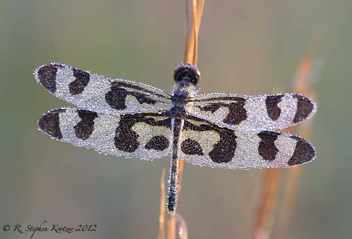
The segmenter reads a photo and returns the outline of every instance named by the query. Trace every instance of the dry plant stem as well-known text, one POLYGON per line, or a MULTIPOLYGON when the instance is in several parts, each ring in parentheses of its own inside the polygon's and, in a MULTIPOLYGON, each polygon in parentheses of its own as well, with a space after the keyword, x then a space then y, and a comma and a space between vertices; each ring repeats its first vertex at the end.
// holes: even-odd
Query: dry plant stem
POLYGON ((189 30, 189 10, 188 5, 189 7, 189 1, 187 0, 185 0, 185 51, 184 60, 188 51, 188 46, 189 30))
MULTIPOLYGON (((189 63, 195 65, 197 64, 197 54, 198 50, 197 47, 199 27, 201 22, 201 20, 204 4, 204 0, 192 0, 193 20, 192 29, 191 33, 188 46, 185 51, 184 63, 189 63)), ((168 214, 168 222, 167 239, 174 239, 176 235, 176 223, 175 219, 176 209, 175 212, 168 214)), ((179 166, 178 181, 178 185, 177 198, 179 198, 179 193, 180 193, 183 171, 184 161, 180 158, 179 166)), ((186 2, 186 8, 188 7, 187 0, 186 2)), ((188 37, 186 33, 186 41, 188 37)), ((186 9, 186 13, 188 12, 186 9)))
POLYGON ((314 92, 311 90, 310 85, 310 79, 312 71, 313 73, 314 63, 314 57, 315 53, 321 42, 326 31, 326 27, 319 27, 314 33, 312 37, 312 39, 306 52, 302 58, 298 68, 297 68, 294 79, 293 79, 291 87, 292 92, 303 94, 309 97, 313 97, 314 92))
MULTIPOLYGON (((303 167, 296 167, 289 170, 285 190, 278 220, 278 236, 281 238, 285 236, 297 197, 300 179, 302 172, 303 167)), ((314 100, 315 100, 315 92, 311 89, 309 83, 312 70, 313 72, 314 62, 314 53, 317 48, 318 43, 322 37, 322 31, 320 28, 319 34, 315 35, 312 42, 313 42, 308 49, 307 52, 302 59, 300 65, 297 70, 292 86, 292 91, 298 93, 303 94, 314 100)), ((298 134, 304 138, 308 140, 311 138, 311 134, 313 121, 309 120, 310 121, 305 122, 299 127, 298 134)))
POLYGON ((252 231, 253 227, 249 228, 252 230, 248 230, 248 229, 253 223, 253 215, 257 214, 258 208, 258 199, 262 194, 262 185, 258 183, 257 185, 256 183, 253 189, 253 193, 246 205, 246 212, 244 213, 244 217, 241 217, 241 221, 237 226, 236 230, 233 237, 231 238, 251 238, 253 237, 253 233, 252 231))
POLYGON ((160 183, 161 189, 160 205, 159 224, 159 235, 158 239, 165 239, 165 212, 166 212, 165 208, 166 202, 165 197, 166 199, 165 190, 165 185, 164 181, 165 179, 165 175, 166 169, 164 168, 162 172, 161 179, 161 185, 160 183))
MULTIPOLYGON (((283 198, 280 209, 278 219, 278 226, 277 224, 278 232, 278 238, 286 238, 286 233, 293 211, 296 202, 300 181, 301 176, 303 168, 302 166, 292 168, 288 169, 288 173, 283 198)), ((298 128, 298 132, 297 134, 306 139, 310 140, 311 136, 313 121, 312 120, 305 122, 298 128)), ((306 95, 315 101, 313 92, 307 89, 306 95)), ((300 93, 302 92, 297 92, 300 93)))
POLYGON ((185 221, 181 215, 176 213, 175 215, 174 213, 174 217, 176 221, 179 226, 178 225, 179 229, 179 238, 182 239, 188 239, 188 232, 187 225, 185 221))
POLYGON ((190 35, 189 42, 184 58, 184 63, 189 63, 195 65, 197 65, 198 40, 198 35, 201 22, 202 15, 204 6, 204 0, 193 0, 192 3, 193 15, 193 19, 192 30, 190 35))
MULTIPOLYGON (((198 38, 199 28, 203 11, 204 4, 204 0, 194 0, 192 1, 193 19, 193 26, 192 28, 190 40, 188 46, 185 51, 184 63, 189 63, 195 65, 197 64, 197 60, 198 44, 197 46, 198 38)), ((179 163, 178 184, 178 194, 180 193, 182 178, 183 172, 184 162, 181 158, 179 163)), ((188 12, 188 1, 186 0, 186 15, 188 12)), ((188 32, 186 29, 186 41, 188 38, 188 32)), ((185 20, 188 22, 188 19, 185 20)))
MULTIPOLYGON (((194 0, 192 1, 193 19, 193 26, 190 39, 189 45, 185 51, 185 55, 184 62, 196 65, 197 55, 197 44, 198 40, 199 26, 201 22, 201 20, 204 4, 204 0, 194 0)), ((177 197, 178 197, 180 192, 182 180, 184 161, 180 158, 179 166, 178 181, 178 193, 177 197)), ((188 5, 186 5, 187 9, 188 5)))
MULTIPOLYGON (((197 46, 198 38, 199 28, 203 11, 204 4, 204 0, 194 0, 192 1, 193 17, 193 25, 190 39, 189 44, 185 51, 184 63, 189 63, 195 65, 197 64, 197 52, 198 44, 197 46)), ((179 166, 178 181, 178 195, 179 195, 181 187, 183 171, 184 163, 184 161, 180 158, 179 166)), ((187 10, 188 8, 188 1, 186 1, 186 8, 187 10)), ((187 30, 186 39, 188 38, 188 32, 187 30)), ((187 13, 189 12, 186 10, 186 14, 187 13)))
POLYGON ((179 196, 181 188, 182 182, 183 170, 184 166, 184 162, 182 158, 180 158, 179 165, 178 181, 177 196, 179 196))
MULTIPOLYGON (((313 69, 314 64, 313 57, 316 50, 322 37, 325 32, 326 28, 319 28, 315 33, 306 53, 302 60, 296 72, 292 86, 290 91, 306 95, 314 100, 314 92, 310 89, 309 82, 309 78, 313 69)), ((299 180, 302 168, 300 166, 289 169, 285 189, 284 195, 280 210, 278 225, 279 238, 285 238, 285 232, 297 197, 297 193, 299 186, 299 180)), ((272 214, 271 210, 268 209, 272 207, 275 200, 271 200, 266 197, 263 201, 258 214, 255 232, 256 238, 263 238, 269 235, 268 225, 270 224, 272 219, 270 214, 272 214)), ((311 120, 300 125, 298 134, 304 138, 309 140, 311 135, 312 121, 311 120)), ((271 172, 268 172, 266 185, 264 190, 264 194, 273 194, 266 196, 275 197, 277 192, 273 193, 266 188, 270 188, 272 178, 270 177, 271 172)), ((292 127, 288 131, 292 134, 297 127, 292 127)), ((276 186, 278 186, 278 182, 276 186)))
POLYGON ((286 230, 289 222, 291 218, 292 212, 296 201, 298 188, 299 188, 300 178, 302 171, 302 167, 294 167, 296 168, 289 169, 286 182, 285 184, 286 186, 278 217, 278 223, 277 238, 286 238, 285 233, 286 235, 286 230))
POLYGON ((262 197, 260 197, 260 204, 255 223, 254 232, 254 239, 264 239, 268 237, 269 233, 269 225, 271 225, 272 220, 272 216, 273 206, 275 203, 278 189, 279 179, 282 169, 270 169, 265 172, 266 173, 264 183, 262 197))
POLYGON ((176 237, 176 222, 173 216, 173 215, 175 212, 171 213, 169 213, 168 218, 167 235, 167 239, 175 239, 176 237))
MULTIPOLYGON (((193 16, 194 22, 193 20, 194 36, 194 42, 193 55, 193 59, 192 63, 193 65, 197 65, 197 61, 198 45, 198 34, 197 11, 197 0, 193 0, 192 4, 193 16)), ((193 30, 192 31, 193 33, 193 30)))

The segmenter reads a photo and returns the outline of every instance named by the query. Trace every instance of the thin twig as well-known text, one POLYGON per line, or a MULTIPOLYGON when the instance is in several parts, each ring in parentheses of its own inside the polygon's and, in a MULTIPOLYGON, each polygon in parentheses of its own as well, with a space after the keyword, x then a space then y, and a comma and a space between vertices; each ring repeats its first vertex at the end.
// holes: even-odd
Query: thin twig
POLYGON ((255 223, 254 230, 254 239, 264 239, 268 238, 269 232, 268 228, 271 224, 272 220, 273 205, 275 204, 277 193, 278 192, 279 178, 281 174, 282 169, 278 168, 279 169, 271 169, 267 170, 265 177, 263 188, 262 195, 260 199, 260 204, 255 223))
MULTIPOLYGON (((278 169, 278 171, 270 171, 267 173, 266 180, 263 192, 264 196, 261 201, 260 207, 257 218, 254 233, 256 239, 269 237, 270 233, 268 226, 272 224, 273 216, 272 208, 274 204, 277 193, 278 181, 278 178, 282 169, 278 169)), ((322 38, 325 29, 319 28, 313 38, 313 39, 309 45, 307 52, 303 58, 300 65, 297 70, 291 89, 292 92, 303 94, 313 99, 314 95, 309 85, 311 73, 314 65, 313 57, 314 53, 318 46, 318 43, 322 38)), ((288 174, 288 178, 286 182, 286 186, 279 217, 278 224, 280 239, 285 237, 284 233, 286 230, 295 202, 299 185, 299 180, 302 168, 298 166, 294 168, 289 169, 288 174)), ((311 138, 310 137, 312 125, 312 120, 303 123, 299 128, 299 135, 307 139, 311 138)), ((291 127, 288 131, 292 134, 295 127, 291 127)))
MULTIPOLYGON (((189 63, 195 65, 196 65, 197 61, 197 47, 199 28, 201 21, 202 14, 204 5, 204 0, 193 0, 192 2, 193 18, 193 26, 189 45, 185 52, 185 56, 184 63, 189 63), (191 42, 193 42, 193 47, 189 47, 191 46, 191 42), (192 61, 189 60, 192 59, 192 61)), ((181 188, 182 179, 183 173, 184 161, 180 158, 179 164, 178 183, 178 188, 177 197, 179 197, 179 195, 181 188)), ((188 5, 186 5, 186 8, 188 8, 188 5)))
POLYGON ((168 216, 168 221, 167 225, 168 223, 167 235, 167 239, 175 239, 176 237, 176 222, 173 216, 174 213, 170 214, 168 216))
POLYGON ((187 0, 185 0, 185 52, 184 59, 186 59, 186 55, 188 51, 188 46, 189 30, 189 1, 187 0))
POLYGON ((174 213, 174 217, 178 225, 179 229, 179 238, 182 239, 188 239, 188 232, 187 225, 185 221, 181 215, 176 213, 175 215, 174 213))
MULTIPOLYGON (((197 62, 197 56, 198 52, 197 47, 199 28, 201 21, 202 14, 204 5, 204 0, 192 0, 193 20, 193 25, 190 37, 189 38, 189 43, 185 50, 184 63, 189 63, 195 65, 197 62)), ((176 210, 168 215, 168 222, 167 239, 174 239, 176 232, 176 222, 175 220, 176 210)), ((179 164, 178 183, 177 197, 179 200, 179 197, 181 186, 183 171, 184 161, 180 158, 179 164)), ((188 3, 186 0, 186 13, 188 18, 188 3)), ((188 31, 186 31, 186 42, 188 38, 188 31)), ((185 22, 188 22, 187 17, 185 22)), ((184 230, 181 227, 180 230, 184 230)))
POLYGON ((195 65, 197 64, 197 58, 198 48, 197 50, 198 44, 198 32, 197 15, 197 0, 193 0, 192 8, 193 12, 193 16, 194 22, 193 20, 194 32, 194 43, 192 64, 195 65))
MULTIPOLYGON (((305 55, 303 57, 297 70, 291 87, 292 91, 298 93, 303 94, 316 101, 315 93, 310 86, 312 72, 314 71, 314 56, 315 52, 320 44, 326 29, 320 27, 315 33, 305 55)), ((294 206, 297 198, 297 194, 299 187, 300 179, 302 172, 303 167, 297 167, 289 169, 283 198, 278 219, 278 235, 280 238, 284 237, 291 218, 294 206)), ((308 121, 301 124, 298 128, 298 134, 304 138, 308 140, 311 138, 312 127, 313 123, 312 119, 308 121)))
MULTIPOLYGON (((202 14, 204 5, 204 0, 194 0, 192 1, 193 19, 193 26, 190 39, 189 38, 189 43, 188 47, 185 52, 185 56, 184 63, 196 64, 197 56, 197 47, 199 28, 201 21, 202 14)), ((179 166, 178 181, 178 192, 177 198, 179 198, 179 195, 181 187, 183 173, 184 161, 180 158, 179 166)), ((186 5, 186 8, 188 8, 188 5, 186 5)))
POLYGON ((164 184, 165 177, 165 173, 166 169, 164 168, 161 175, 161 185, 160 183, 161 188, 160 205, 159 224, 159 235, 158 239, 165 239, 165 211, 166 213, 165 207, 166 203, 165 196, 166 198, 165 191, 165 182, 164 184))
POLYGON ((193 0, 192 3, 193 15, 193 19, 192 30, 189 39, 189 43, 185 55, 184 59, 184 63, 189 63, 195 65, 197 65, 198 45, 198 37, 201 21, 204 5, 204 0, 193 0))

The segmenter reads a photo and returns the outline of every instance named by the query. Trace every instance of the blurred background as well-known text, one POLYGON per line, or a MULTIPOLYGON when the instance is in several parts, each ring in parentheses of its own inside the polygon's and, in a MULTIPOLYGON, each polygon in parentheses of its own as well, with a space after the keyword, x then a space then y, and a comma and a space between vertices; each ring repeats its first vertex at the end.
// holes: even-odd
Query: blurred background
MULTIPOLYGON (((184 1, 164 1, 160 0, 138 1, 87 0, 83 1, 53 0, 1 0, 0 5, 0 71, 1 75, 0 98, 0 228, 8 223, 12 228, 15 224, 39 226, 43 221, 48 221, 47 225, 56 224, 76 227, 80 224, 98 224, 97 232, 76 232, 69 235, 38 231, 33 238, 157 238, 160 194, 160 178, 162 170, 169 167, 170 157, 150 162, 102 155, 90 150, 55 141, 37 130, 37 120, 50 109, 70 105, 52 96, 34 80, 32 72, 40 65, 56 61, 108 76, 137 80, 157 87, 169 92, 173 86, 172 71, 183 59, 185 41, 184 12, 184 1)), ((259 94, 287 91, 302 58, 310 47, 317 29, 325 29, 315 52, 315 68, 312 87, 317 95, 318 111, 314 118, 311 141, 316 147, 318 156, 315 161, 303 166, 296 202, 285 238, 351 238, 352 192, 351 109, 352 93, 351 41, 352 2, 348 0, 302 0, 242 1, 206 1, 200 33, 198 66, 202 74, 201 92, 222 91, 243 94, 259 94)), ((261 198, 260 190, 266 170, 235 171, 222 169, 202 168, 186 164, 178 210, 187 223, 190 238, 246 238, 244 233, 250 226, 261 198)), ((0 238, 30 238, 30 233, 6 232, 0 230, 0 238)))

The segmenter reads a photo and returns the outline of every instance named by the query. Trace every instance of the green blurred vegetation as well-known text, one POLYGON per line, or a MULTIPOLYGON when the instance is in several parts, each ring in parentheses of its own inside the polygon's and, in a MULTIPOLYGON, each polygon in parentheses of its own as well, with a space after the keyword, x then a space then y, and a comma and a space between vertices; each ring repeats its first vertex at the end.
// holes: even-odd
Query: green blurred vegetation
MULTIPOLYGON (((38 225, 45 221, 70 226, 81 224, 98 224, 97 232, 66 234, 36 233, 34 238, 156 238, 158 233, 159 193, 159 180, 162 168, 169 167, 169 158, 151 162, 100 155, 93 151, 54 141, 37 130, 36 121, 45 111, 68 104, 52 96, 34 80, 32 73, 39 65, 56 61, 108 76, 138 80, 168 91, 172 89, 172 72, 184 57, 184 1, 145 1, 103 1, 1 0, 0 5, 0 69, 1 75, 0 98, 0 203, 0 226, 7 224, 38 225)), ((325 64, 316 77, 318 81, 313 85, 318 99, 318 112, 314 118, 312 143, 317 147, 318 159, 304 166, 297 203, 289 230, 290 238, 350 238, 352 183, 351 123, 352 33, 352 2, 348 0, 331 1, 325 0, 228 1, 206 1, 200 34, 199 57, 199 68, 202 74, 202 92, 219 91, 253 94, 271 93, 276 88, 286 89, 315 31, 319 26, 327 29, 317 53, 317 59, 325 59, 325 64)), ((248 216, 250 204, 262 179, 263 170, 237 171, 203 168, 186 165, 178 210, 187 222, 191 238, 232 238, 248 216)), ((23 234, 0 231, 0 238, 29 238, 28 234, 23 234)))

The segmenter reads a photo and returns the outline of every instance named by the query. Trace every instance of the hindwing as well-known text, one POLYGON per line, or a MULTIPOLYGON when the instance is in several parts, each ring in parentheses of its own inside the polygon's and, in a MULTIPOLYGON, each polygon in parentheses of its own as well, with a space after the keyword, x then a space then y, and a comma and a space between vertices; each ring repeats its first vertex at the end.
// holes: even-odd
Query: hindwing
POLYGON ((163 113, 146 113, 119 115, 93 112, 85 110, 65 108, 50 111, 43 116, 38 122, 38 128, 45 133, 54 138, 60 141, 70 143, 76 146, 82 147, 91 148, 101 153, 119 156, 139 158, 149 160, 163 157, 169 154, 171 150, 171 121, 167 114, 163 113))
POLYGON ((315 157, 315 150, 311 144, 302 138, 286 133, 271 131, 235 131, 225 128, 221 128, 211 123, 195 117, 190 117, 185 122, 182 131, 181 148, 181 158, 187 162, 196 165, 217 168, 242 169, 257 168, 275 168, 288 167, 312 161, 315 157))

